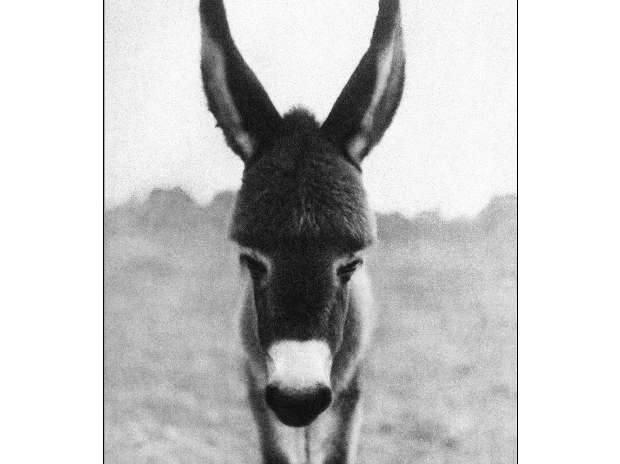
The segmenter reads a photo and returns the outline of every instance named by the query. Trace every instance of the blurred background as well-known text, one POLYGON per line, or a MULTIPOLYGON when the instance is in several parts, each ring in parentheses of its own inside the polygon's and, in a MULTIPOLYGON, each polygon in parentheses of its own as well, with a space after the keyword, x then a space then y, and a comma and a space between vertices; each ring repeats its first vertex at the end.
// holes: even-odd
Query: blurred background
MULTIPOLYGON (((372 207, 378 211, 379 240, 368 260, 380 319, 365 371, 365 411, 359 463, 516 463, 516 119, 516 4, 509 0, 433 1, 402 1, 407 55, 407 82, 401 107, 384 139, 363 166, 372 207)), ((243 165, 228 149, 207 108, 200 81, 197 0, 106 0, 105 5, 105 170, 105 459, 111 463, 259 463, 257 436, 246 401, 236 317, 239 294, 237 253, 226 237, 226 226, 243 165)), ((265 86, 280 112, 302 102, 323 120, 368 45, 377 8, 377 0, 255 0, 227 0, 229 20, 240 49, 265 86)))
MULTIPOLYGON (((476 215, 494 195, 516 192, 516 3, 512 0, 409 0, 401 2, 407 61, 405 92, 398 112, 381 143, 365 161, 364 175, 372 207, 381 211, 395 210, 410 214, 437 208, 446 216, 476 215)), ((105 6, 106 202, 117 205, 134 195, 145 198, 154 186, 181 186, 199 202, 206 202, 220 190, 238 188, 243 163, 225 146, 224 139, 207 108, 199 73, 200 34, 197 0, 107 0, 105 6)), ((368 46, 379 0, 226 0, 229 22, 238 46, 281 113, 300 103, 313 111, 322 122, 368 46)))
MULTIPOLYGON (((492 464, 516 462, 516 197, 509 195, 494 198, 475 218, 446 220, 433 211, 408 218, 398 213, 378 215, 379 242, 370 252, 369 266, 380 319, 365 371, 365 415, 359 463, 451 463, 492 464)), ((145 202, 131 202, 105 212, 105 450, 108 463, 258 463, 258 441, 246 398, 236 320, 239 295, 237 250, 226 238, 226 225, 234 193, 222 192, 207 205, 202 207, 181 189, 153 190, 145 202)))

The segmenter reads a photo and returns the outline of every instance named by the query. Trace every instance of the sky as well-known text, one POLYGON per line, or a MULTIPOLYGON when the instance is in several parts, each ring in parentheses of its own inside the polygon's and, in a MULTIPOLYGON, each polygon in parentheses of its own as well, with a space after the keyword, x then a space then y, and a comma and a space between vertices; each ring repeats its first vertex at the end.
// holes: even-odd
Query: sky
MULTIPOLYGON (((380 211, 399 211, 409 216, 425 210, 438 210, 447 217, 477 214, 494 195, 516 192, 516 2, 512 0, 405 0, 401 2, 407 60, 405 89, 401 105, 384 138, 363 163, 363 174, 372 207, 380 211)), ((105 194, 108 207, 133 197, 142 198, 153 188, 180 186, 202 203, 207 202, 217 191, 239 187, 243 164, 228 148, 207 107, 200 80, 200 33, 197 0, 105 0, 105 194)), ((377 9, 378 0, 226 0, 228 18, 236 44, 282 114, 295 105, 306 106, 322 122, 368 46, 377 9)))

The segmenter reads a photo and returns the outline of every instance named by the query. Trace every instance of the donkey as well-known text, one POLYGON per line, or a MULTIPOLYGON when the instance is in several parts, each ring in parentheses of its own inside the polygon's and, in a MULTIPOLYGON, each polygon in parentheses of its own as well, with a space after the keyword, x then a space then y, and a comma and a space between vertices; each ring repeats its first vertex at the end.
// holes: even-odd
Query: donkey
POLYGON ((395 114, 403 92, 405 62, 398 0, 381 0, 370 46, 322 125, 307 111, 298 107, 281 116, 234 44, 222 0, 200 0, 200 14, 202 34, 201 73, 208 104, 230 147, 244 162, 242 182, 233 211, 229 235, 240 247, 240 261, 245 283, 240 329, 246 355, 249 400, 259 433, 264 464, 330 463, 354 463, 360 424, 360 366, 373 324, 369 282, 363 267, 364 251, 376 239, 374 217, 369 209, 361 178, 361 162, 380 140, 395 114))

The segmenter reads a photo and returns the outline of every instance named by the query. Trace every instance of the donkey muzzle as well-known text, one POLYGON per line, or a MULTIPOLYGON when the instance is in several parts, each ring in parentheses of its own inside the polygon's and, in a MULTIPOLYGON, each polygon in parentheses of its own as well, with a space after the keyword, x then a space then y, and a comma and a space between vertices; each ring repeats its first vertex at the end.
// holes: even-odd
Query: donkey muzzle
POLYGON ((330 379, 331 366, 332 362, 330 349, 325 342, 316 340, 304 341, 287 340, 274 343, 268 351, 267 370, 267 386, 265 390, 265 401, 281 422, 288 426, 299 427, 307 426, 319 416, 330 405, 332 398, 330 379))
POLYGON ((265 400, 268 405, 274 412, 280 421, 286 425, 293 427, 303 427, 308 425, 314 421, 331 403, 332 393, 330 388, 326 386, 320 386, 308 391, 292 391, 284 390, 276 386, 270 385, 266 387, 265 396, 265 400))

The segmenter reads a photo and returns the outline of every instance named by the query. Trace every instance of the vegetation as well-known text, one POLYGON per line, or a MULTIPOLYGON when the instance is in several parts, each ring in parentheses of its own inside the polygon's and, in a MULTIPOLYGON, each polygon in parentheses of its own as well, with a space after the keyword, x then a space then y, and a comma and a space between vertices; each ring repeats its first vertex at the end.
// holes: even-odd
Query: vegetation
MULTIPOLYGON (((408 219, 398 214, 378 215, 379 242, 371 251, 369 263, 380 318, 365 370, 365 417, 359 455, 359 463, 455 463, 516 463, 516 200, 515 196, 496 197, 476 218, 447 221, 434 212, 408 219)), ((154 191, 144 203, 132 202, 105 212, 105 456, 108 463, 259 463, 257 437, 246 400, 236 315, 239 293, 236 247, 226 239, 226 223, 234 194, 221 192, 207 207, 198 205, 180 189, 154 191)))

